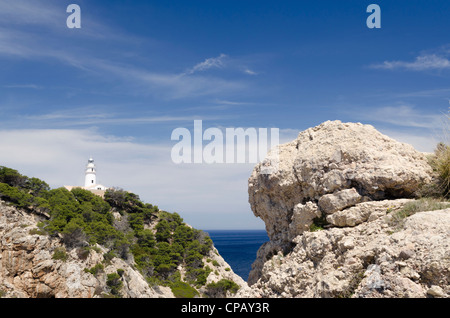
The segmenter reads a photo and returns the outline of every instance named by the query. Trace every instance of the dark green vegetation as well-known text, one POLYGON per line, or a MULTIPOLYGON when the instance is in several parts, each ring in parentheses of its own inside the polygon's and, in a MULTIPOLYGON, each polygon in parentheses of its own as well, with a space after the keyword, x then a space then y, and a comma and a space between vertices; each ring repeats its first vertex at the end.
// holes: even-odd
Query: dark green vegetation
POLYGON ((207 288, 207 295, 214 298, 221 298, 226 297, 226 293, 229 292, 233 294, 234 294, 238 291, 239 287, 235 282, 225 279, 219 280, 221 281, 211 283, 206 286, 207 288))
POLYGON ((120 241, 121 245, 119 251, 123 258, 129 250, 133 256, 137 267, 148 279, 149 283, 160 285, 173 285, 180 281, 180 274, 177 269, 180 264, 184 265, 187 271, 185 279, 190 283, 199 286, 204 285, 209 270, 204 268, 203 259, 212 247, 212 240, 202 231, 194 229, 186 225, 177 213, 170 213, 160 210, 155 206, 141 202, 136 195, 122 190, 106 191, 105 200, 111 206, 113 210, 119 212, 126 223, 122 222, 117 224, 117 228, 125 229, 126 236, 124 241, 120 241), (156 224, 153 230, 145 228, 145 224, 156 224))
POLYGON ((429 157, 429 163, 433 170, 435 177, 432 183, 428 185, 422 190, 425 196, 442 197, 450 199, 450 146, 442 142, 437 145, 434 154, 429 157))
POLYGON ((118 270, 116 273, 112 273, 107 275, 107 279, 106 283, 107 285, 110 289, 113 296, 119 296, 120 294, 119 292, 123 285, 123 283, 121 280, 121 272, 123 275, 123 269, 122 271, 118 270))
POLYGON ((328 223, 325 216, 320 216, 322 217, 317 217, 313 219, 313 224, 311 224, 310 229, 311 232, 319 231, 324 229, 324 226, 328 225, 328 223))
POLYGON ((444 116, 443 123, 444 127, 443 132, 443 139, 446 141, 438 143, 434 151, 434 153, 428 156, 428 162, 433 170, 434 176, 433 181, 423 187, 418 191, 418 195, 424 197, 429 197, 450 199, 450 106, 448 113, 444 116))
MULTIPOLYGON (((182 218, 176 213, 171 213, 160 210, 157 206, 142 202, 137 195, 120 189, 107 190, 103 199, 86 190, 75 188, 70 191, 64 188, 51 189, 47 183, 36 178, 29 178, 12 169, 0 166, 0 198, 19 208, 45 215, 46 219, 39 223, 39 233, 62 237, 62 241, 68 249, 73 248, 88 250, 98 243, 109 250, 104 256, 105 260, 118 256, 138 268, 151 285, 163 285, 170 286, 177 297, 193 297, 198 295, 197 288, 205 285, 208 276, 212 269, 204 265, 203 260, 212 247, 212 241, 206 233, 192 228, 184 223, 182 218), (182 280, 179 265, 186 271, 182 280)), ((107 284, 113 295, 118 296, 121 285, 120 274, 108 276, 107 284)), ((59 251, 54 257, 61 259, 65 256, 65 251, 59 251)), ((94 274, 103 268, 93 268, 86 271, 94 274)))

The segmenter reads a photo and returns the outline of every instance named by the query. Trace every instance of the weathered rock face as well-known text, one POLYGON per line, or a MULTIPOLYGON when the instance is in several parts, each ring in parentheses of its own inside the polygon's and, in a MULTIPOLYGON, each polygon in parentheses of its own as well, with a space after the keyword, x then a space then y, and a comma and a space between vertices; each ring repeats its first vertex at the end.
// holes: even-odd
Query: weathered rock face
MULTIPOLYGON (((450 209, 417 213, 409 217, 399 226, 394 216, 396 212, 414 199, 416 189, 431 181, 431 170, 423 154, 376 131, 372 126, 335 121, 325 123, 300 133, 295 141, 279 146, 279 170, 271 175, 261 174, 261 165, 256 166, 249 180, 249 200, 254 214, 264 220, 270 240, 260 248, 248 281, 250 287, 240 290, 239 297, 448 297, 450 293, 450 209), (312 224, 324 226, 321 230, 311 231, 312 224)), ((268 159, 274 160, 274 155, 270 153, 268 159)))
MULTIPOLYGON (((120 296, 124 298, 174 298, 171 288, 162 286, 149 286, 143 275, 128 262, 116 257, 105 263, 104 254, 108 251, 100 246, 88 250, 79 248, 68 249, 62 244, 60 239, 37 234, 38 230, 37 224, 39 216, 25 212, 9 206, 4 202, 0 200, 0 297, 35 298, 83 298, 102 297, 110 291, 107 285, 107 274, 122 272, 121 281, 120 296), (84 271, 90 269, 102 264, 103 269, 95 273, 84 271), (66 259, 55 258, 55 252, 59 251, 66 259)), ((242 286, 247 286, 246 282, 232 271, 214 247, 206 257, 216 263, 215 270, 207 277, 207 283, 216 282, 224 278, 231 280, 242 286)))
MULTIPOLYGON (((430 181, 430 168, 424 155, 409 145, 398 142, 380 133, 373 126, 336 121, 329 121, 301 132, 296 140, 278 147, 279 170, 272 174, 261 174, 262 164, 257 165, 249 179, 249 200, 253 213, 265 221, 268 234, 272 241, 288 242, 310 226, 317 215, 316 208, 327 215, 364 201, 414 197, 415 192, 420 185, 430 181), (301 226, 289 226, 299 218, 310 220, 301 226), (300 209, 306 212, 299 214, 300 209)), ((275 157, 273 152, 268 158, 275 157)))
POLYGON ((122 278, 123 284, 121 291, 122 297, 173 297, 170 288, 162 287, 151 289, 142 275, 121 259, 113 258, 109 264, 105 266, 103 271, 95 275, 84 271, 104 262, 102 247, 84 252, 79 249, 66 250, 58 238, 51 238, 46 235, 32 234, 33 230, 37 230, 37 223, 36 216, 8 206, 0 200, 0 285, 2 296, 6 297, 33 298, 84 298, 99 297, 106 289, 106 274, 115 273, 119 269, 123 270, 122 278), (66 254, 67 260, 54 259, 55 251, 59 251, 66 254))
MULTIPOLYGON (((265 254, 266 258, 260 260, 258 274, 253 270, 253 283, 250 288, 241 290, 240 297, 399 297, 450 297, 450 209, 435 211, 419 212, 409 217, 401 229, 395 229, 389 225, 389 213, 354 227, 334 228, 313 232, 305 232, 294 239, 296 245, 291 252, 284 254, 280 251, 265 254)), ((385 201, 385 207, 392 206, 390 201, 385 201)))

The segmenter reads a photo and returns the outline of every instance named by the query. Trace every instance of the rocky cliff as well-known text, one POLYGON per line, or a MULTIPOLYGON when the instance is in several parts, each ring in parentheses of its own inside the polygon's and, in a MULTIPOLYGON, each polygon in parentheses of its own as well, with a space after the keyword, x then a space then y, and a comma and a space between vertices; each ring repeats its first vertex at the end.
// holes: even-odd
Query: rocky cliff
MULTIPOLYGON (((25 298, 87 298, 112 297, 135 298, 168 298, 175 297, 172 288, 148 281, 150 274, 143 275, 142 271, 138 270, 131 255, 126 259, 111 254, 109 248, 98 244, 91 245, 85 244, 80 244, 76 247, 65 244, 62 235, 49 235, 42 232, 42 228, 37 225, 50 216, 13 206, 9 203, 0 200, 0 297, 25 298)), ((243 286, 247 284, 233 272, 213 246, 203 258, 202 262, 211 268, 202 287, 196 284, 197 296, 206 295, 211 296, 212 291, 207 289, 208 284, 220 282, 223 278, 243 286)), ((171 287, 178 288, 179 294, 187 296, 180 291, 180 286, 186 289, 192 294, 193 287, 181 282, 187 275, 187 267, 180 263, 177 269, 180 274, 179 284, 171 287)), ((224 296, 227 291, 219 290, 215 285, 213 293, 224 296)), ((114 212, 116 220, 120 223, 121 214, 114 212)), ((156 225, 149 223, 149 228, 156 225)))
POLYGON ((260 248, 248 282, 251 288, 242 288, 238 295, 245 297, 448 297, 450 293, 450 209, 448 204, 427 200, 416 200, 416 192, 421 186, 430 182, 432 172, 424 154, 415 150, 412 146, 398 142, 380 133, 369 125, 329 121, 301 132, 296 140, 278 147, 278 151, 269 153, 268 160, 278 159, 279 167, 277 172, 268 175, 261 173, 263 163, 256 166, 249 180, 249 200, 254 214, 264 220, 270 240, 260 248))

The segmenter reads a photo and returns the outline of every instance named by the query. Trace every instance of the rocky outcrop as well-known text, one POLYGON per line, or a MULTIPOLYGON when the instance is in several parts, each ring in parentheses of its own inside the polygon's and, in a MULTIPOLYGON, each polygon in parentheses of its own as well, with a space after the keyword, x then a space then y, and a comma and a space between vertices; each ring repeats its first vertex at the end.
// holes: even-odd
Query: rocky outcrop
POLYGON ((389 225, 390 214, 361 224, 355 227, 334 228, 313 232, 305 232, 294 239, 295 247, 285 255, 281 251, 271 254, 265 254, 266 258, 260 262, 260 268, 256 278, 256 272, 252 272, 254 281, 250 288, 241 290, 240 297, 430 297, 450 297, 450 292, 450 209, 417 213, 407 219, 400 231, 389 225))
POLYGON ((59 238, 52 238, 46 235, 40 235, 37 226, 39 220, 37 216, 6 205, 4 201, 0 201, 0 291, 3 297, 34 298, 83 298, 100 297, 108 290, 106 282, 108 274, 115 273, 120 269, 122 283, 121 296, 134 298, 143 297, 173 297, 171 290, 166 287, 150 288, 143 276, 122 259, 114 258, 106 264, 103 255, 106 251, 100 246, 89 249, 76 248, 67 250, 59 238), (93 268, 99 264, 105 264, 103 269, 94 274, 84 270, 93 268))
POLYGON ((239 297, 448 297, 450 293, 450 209, 417 213, 399 222, 396 212, 414 201, 416 191, 431 180, 431 170, 424 155, 409 145, 398 142, 376 131, 372 126, 338 121, 329 121, 300 133, 296 140, 278 147, 278 151, 267 155, 272 162, 278 154, 278 171, 271 174, 261 173, 263 163, 256 166, 249 180, 249 199, 253 212, 265 222, 270 241, 264 244, 259 251, 248 280, 250 287, 241 289, 239 297))
MULTIPOLYGON (((116 257, 105 259, 105 254, 108 250, 101 246, 88 247, 68 248, 62 243, 60 238, 41 234, 37 224, 42 216, 15 208, 0 200, 0 297, 29 298, 94 298, 110 296, 111 289, 108 285, 108 274, 119 273, 121 286, 118 296, 125 298, 170 298, 175 297, 169 287, 149 285, 141 273, 134 268, 132 260, 128 261, 116 257)), ((240 285, 247 285, 244 281, 231 270, 226 270, 229 266, 218 253, 214 247, 206 257, 216 263, 215 271, 208 276, 208 283, 226 278, 234 281, 240 285)))
POLYGON ((419 186, 430 181, 431 169, 426 160, 425 155, 417 151, 410 145, 398 142, 378 132, 373 126, 356 123, 343 123, 339 121, 329 121, 301 132, 296 140, 278 147, 276 152, 269 153, 267 160, 278 161, 278 170, 270 175, 261 173, 264 164, 257 164, 249 179, 249 200, 253 213, 264 221, 270 239, 285 245, 310 226, 320 210, 322 214, 330 214, 360 202, 377 200, 413 197, 419 186), (302 226, 290 226, 292 221, 304 217, 309 221, 302 226))

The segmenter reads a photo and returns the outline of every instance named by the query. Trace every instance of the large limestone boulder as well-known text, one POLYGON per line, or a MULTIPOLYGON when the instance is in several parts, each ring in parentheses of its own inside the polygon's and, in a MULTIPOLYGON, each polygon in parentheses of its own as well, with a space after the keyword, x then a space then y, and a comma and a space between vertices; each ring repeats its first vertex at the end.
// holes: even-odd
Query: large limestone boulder
MULTIPOLYGON (((450 297, 450 210, 447 205, 439 205, 440 210, 416 213, 408 217, 401 213, 406 206, 423 206, 415 202, 415 193, 421 185, 431 181, 431 170, 424 155, 406 144, 400 143, 376 131, 372 126, 335 121, 325 123, 300 133, 296 140, 278 147, 278 171, 269 175, 261 172, 262 164, 256 166, 249 180, 249 200, 254 214, 264 219, 270 239, 259 250, 248 280, 249 287, 240 290, 238 296, 243 297, 450 297)), ((275 163, 277 151, 270 153, 268 159, 275 163)))
POLYGON ((429 182, 431 170, 423 153, 417 151, 410 145, 398 142, 378 132, 373 126, 356 123, 343 123, 339 121, 329 121, 299 133, 297 139, 289 143, 278 146, 276 150, 269 153, 267 160, 278 163, 278 170, 271 174, 263 174, 264 163, 256 165, 248 182, 249 200, 253 213, 264 221, 270 239, 286 247, 298 235, 309 229, 315 218, 332 214, 357 204, 370 201, 414 197, 416 191, 421 185, 429 182))

